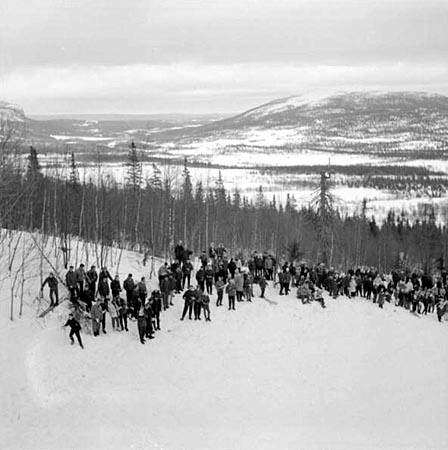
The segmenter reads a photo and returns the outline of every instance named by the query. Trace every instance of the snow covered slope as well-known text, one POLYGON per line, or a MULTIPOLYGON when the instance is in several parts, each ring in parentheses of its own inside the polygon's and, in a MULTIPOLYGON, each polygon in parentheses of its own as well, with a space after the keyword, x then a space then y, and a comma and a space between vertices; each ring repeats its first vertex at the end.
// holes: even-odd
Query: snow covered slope
MULTIPOLYGON (((0 449, 278 449, 282 448, 307 449, 399 449, 448 448, 448 387, 446 381, 448 370, 448 327, 433 316, 419 318, 388 303, 383 311, 363 299, 328 299, 328 308, 299 304, 293 295, 280 297, 276 289, 269 285, 266 300, 255 298, 253 303, 237 303, 235 311, 215 307, 212 296, 212 322, 179 321, 183 302, 177 294, 175 305, 162 315, 161 329, 154 340, 140 345, 135 323, 131 323, 130 332, 112 332, 108 322, 108 334, 95 338, 84 333, 85 349, 69 345, 68 331, 60 329, 67 312, 62 306, 41 321, 29 316, 10 323, 1 317, 0 388, 0 449)), ((137 254, 127 253, 123 257, 120 273, 122 277, 130 270, 138 277, 149 269, 141 267, 137 254)), ((150 282, 150 290, 156 286, 154 277, 150 282)))

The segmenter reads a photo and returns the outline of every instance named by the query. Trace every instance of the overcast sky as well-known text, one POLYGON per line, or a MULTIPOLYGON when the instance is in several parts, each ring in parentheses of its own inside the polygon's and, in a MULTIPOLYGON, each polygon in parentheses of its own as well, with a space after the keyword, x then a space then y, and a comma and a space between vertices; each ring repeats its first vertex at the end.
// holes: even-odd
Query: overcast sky
POLYGON ((0 0, 0 98, 22 105, 28 114, 80 113, 239 112, 279 97, 321 91, 362 90, 424 90, 448 94, 448 0, 122 0, 0 0))

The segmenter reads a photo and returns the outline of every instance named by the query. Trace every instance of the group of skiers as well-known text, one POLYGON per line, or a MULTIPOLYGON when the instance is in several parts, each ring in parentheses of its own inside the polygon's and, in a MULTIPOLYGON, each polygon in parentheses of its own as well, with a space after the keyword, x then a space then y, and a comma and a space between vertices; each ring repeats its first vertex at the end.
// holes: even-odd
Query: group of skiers
MULTIPOLYGON (((325 309, 324 289, 334 298, 343 295, 350 297, 361 296, 378 304, 381 309, 385 302, 392 302, 415 313, 427 314, 436 311, 440 322, 448 308, 446 271, 436 280, 426 274, 402 274, 394 272, 388 275, 379 274, 375 269, 363 269, 349 270, 345 275, 321 264, 310 267, 303 263, 296 265, 286 261, 280 266, 271 254, 255 252, 245 262, 240 258, 227 258, 227 252, 222 244, 216 247, 212 244, 207 252, 203 251, 199 257, 200 264, 195 272, 192 260, 192 254, 180 241, 174 250, 174 258, 170 265, 166 261, 158 270, 159 289, 154 290, 149 294, 144 276, 137 282, 130 273, 121 285, 119 275, 112 277, 106 267, 102 267, 98 273, 94 265, 87 271, 82 263, 76 270, 71 265, 64 280, 72 303, 85 305, 86 315, 91 319, 93 336, 99 336, 101 331, 106 334, 106 313, 110 315, 113 330, 128 331, 128 321, 136 321, 141 343, 153 338, 155 331, 160 330, 160 313, 172 306, 174 295, 183 293, 184 306, 180 320, 189 319, 201 320, 201 313, 207 322, 211 321, 210 298, 216 291, 216 307, 223 306, 224 294, 227 294, 229 312, 235 310, 235 301, 253 301, 255 284, 259 287, 260 297, 264 297, 266 287, 269 281, 273 282, 274 287, 279 286, 279 295, 289 295, 290 289, 297 288, 296 296, 304 305, 316 300, 325 309), (196 281, 196 288, 192 282, 193 274, 196 281)), ((57 279, 51 272, 41 286, 49 285, 51 306, 59 303, 57 279)), ((79 319, 72 315, 65 325, 71 327, 70 340, 75 335, 82 347, 79 319)))

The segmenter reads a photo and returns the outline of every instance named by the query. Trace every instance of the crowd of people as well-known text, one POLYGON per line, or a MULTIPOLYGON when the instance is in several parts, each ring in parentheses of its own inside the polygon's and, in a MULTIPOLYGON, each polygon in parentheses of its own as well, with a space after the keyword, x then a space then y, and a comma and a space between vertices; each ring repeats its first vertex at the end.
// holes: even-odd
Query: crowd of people
MULTIPOLYGON (((194 270, 193 255, 180 241, 174 249, 173 261, 162 264, 158 271, 158 288, 149 292, 145 277, 135 280, 130 273, 121 284, 119 274, 112 277, 106 267, 102 267, 98 273, 94 265, 87 271, 82 263, 76 270, 71 265, 64 279, 75 312, 64 325, 71 327, 70 338, 73 345, 75 335, 82 348, 82 342, 79 332, 81 328, 80 321, 84 318, 90 319, 93 336, 106 335, 106 316, 110 315, 113 331, 129 331, 129 321, 136 322, 140 340, 143 345, 147 339, 153 339, 155 332, 161 329, 160 322, 161 313, 171 307, 175 294, 181 294, 184 304, 181 319, 211 321, 211 297, 216 294, 216 308, 222 307, 226 293, 228 311, 235 311, 236 303, 244 301, 251 302, 254 296, 254 286, 258 286, 260 298, 264 298, 266 287, 270 281, 279 291, 279 295, 288 296, 292 289, 296 289, 296 296, 304 305, 316 301, 325 309, 324 290, 335 299, 342 295, 352 298, 358 296, 377 304, 382 309, 386 301, 417 314, 430 314, 436 312, 440 322, 448 308, 447 285, 447 275, 445 270, 437 278, 421 272, 381 274, 373 268, 350 270, 346 273, 340 273, 321 264, 310 267, 304 263, 284 262, 280 264, 272 254, 254 251, 246 261, 241 258, 228 257, 226 248, 221 243, 217 247, 212 243, 209 249, 198 256, 199 266, 194 270)), ((43 283, 41 289, 48 284, 51 306, 59 305, 58 279, 51 272, 43 283)))

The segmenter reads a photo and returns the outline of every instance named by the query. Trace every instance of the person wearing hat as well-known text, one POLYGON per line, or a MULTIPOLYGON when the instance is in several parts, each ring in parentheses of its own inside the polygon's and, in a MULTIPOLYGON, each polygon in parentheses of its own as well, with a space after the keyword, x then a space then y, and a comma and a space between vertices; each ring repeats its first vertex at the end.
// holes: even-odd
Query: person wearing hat
POLYGON ((71 341, 72 346, 74 343, 73 335, 76 335, 78 341, 81 348, 84 348, 81 338, 80 334, 81 326, 72 313, 70 313, 67 321, 64 326, 65 327, 70 326, 71 331, 70 332, 69 336, 71 341))
POLYGON ((58 280, 54 277, 53 273, 49 273, 49 275, 44 281, 41 287, 41 292, 42 292, 46 284, 48 284, 50 292, 50 306, 57 306, 59 302, 58 293, 58 280))

